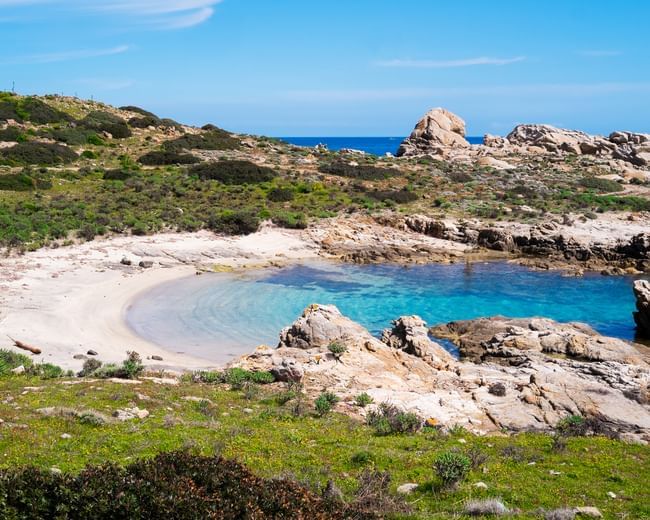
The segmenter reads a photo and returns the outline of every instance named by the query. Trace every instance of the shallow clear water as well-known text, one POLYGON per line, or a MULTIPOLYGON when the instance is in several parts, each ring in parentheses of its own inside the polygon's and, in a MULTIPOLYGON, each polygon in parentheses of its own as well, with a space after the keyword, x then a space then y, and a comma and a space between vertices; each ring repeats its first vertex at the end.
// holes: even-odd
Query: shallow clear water
POLYGON ((377 334, 399 316, 418 314, 431 325, 462 319, 499 315, 515 317, 545 316, 561 321, 580 321, 588 323, 603 334, 628 339, 634 338, 632 277, 609 277, 590 273, 582 278, 566 277, 557 272, 541 272, 502 262, 401 267, 393 265, 358 265, 318 262, 235 274, 209 274, 184 279, 159 286, 135 301, 127 313, 127 321, 139 335, 174 352, 183 352, 218 362, 249 352, 259 344, 277 345, 279 331, 297 318, 305 307, 312 303, 335 304, 345 314, 377 334))
MULTIPOLYGON (((320 144, 326 144, 329 150, 336 151, 346 148, 363 151, 367 153, 382 156, 388 153, 395 154, 405 137, 281 137, 280 139, 292 144, 299 146, 314 147, 320 144)), ((483 137, 469 136, 465 138, 472 144, 483 144, 483 137)))

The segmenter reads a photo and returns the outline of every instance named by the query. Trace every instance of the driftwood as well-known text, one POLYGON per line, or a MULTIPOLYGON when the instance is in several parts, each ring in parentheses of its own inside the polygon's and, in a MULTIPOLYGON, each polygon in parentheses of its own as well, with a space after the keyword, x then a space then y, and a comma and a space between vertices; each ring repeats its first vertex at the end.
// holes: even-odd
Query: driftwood
POLYGON ((14 343, 16 347, 30 352, 36 355, 40 354, 42 353, 41 349, 38 348, 27 344, 17 340, 9 336, 8 336, 10 340, 14 343))

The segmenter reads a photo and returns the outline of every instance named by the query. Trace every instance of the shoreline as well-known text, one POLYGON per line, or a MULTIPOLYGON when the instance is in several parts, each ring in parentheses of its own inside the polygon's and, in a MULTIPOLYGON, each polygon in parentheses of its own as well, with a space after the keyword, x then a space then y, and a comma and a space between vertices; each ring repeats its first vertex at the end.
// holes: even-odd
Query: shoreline
MULTIPOLYGON (((50 362, 67 369, 80 370, 84 360, 72 356, 85 356, 88 350, 97 351, 96 358, 106 363, 120 363, 131 349, 139 352, 149 369, 179 371, 212 368, 224 365, 183 353, 183 345, 174 350, 157 345, 137 335, 126 322, 126 311, 139 296, 160 284, 202 272, 220 272, 285 265, 296 261, 311 260, 327 261, 340 260, 361 263, 399 263, 403 264, 473 262, 499 259, 523 264, 522 259, 499 251, 479 250, 473 245, 379 224, 370 218, 336 219, 302 231, 281 229, 266 225, 254 234, 235 237, 217 236, 207 231, 192 233, 168 233, 146 236, 117 236, 70 246, 39 250, 21 255, 0 259, 0 348, 14 348, 8 336, 43 349, 43 355, 34 356, 36 362, 50 362), (137 267, 141 261, 153 264, 149 268, 137 267), (163 357, 162 361, 150 360, 151 356, 163 357), (356 258, 355 251, 367 255, 356 258)), ((554 265, 551 259, 538 258, 525 267, 534 268, 536 262, 554 265)), ((590 225, 583 233, 593 232, 590 225)), ((564 265, 555 265, 561 271, 564 265)))

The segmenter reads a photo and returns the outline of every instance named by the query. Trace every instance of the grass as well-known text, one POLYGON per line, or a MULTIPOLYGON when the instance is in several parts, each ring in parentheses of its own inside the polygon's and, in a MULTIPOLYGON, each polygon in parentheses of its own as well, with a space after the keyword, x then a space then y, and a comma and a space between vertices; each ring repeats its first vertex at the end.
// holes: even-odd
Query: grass
POLYGON ((367 468, 390 472, 393 490, 405 481, 419 483, 419 489, 408 499, 416 510, 412 518, 456 518, 466 500, 500 497, 507 506, 527 512, 520 518, 540 518, 531 513, 539 508, 551 509, 587 505, 598 507, 607 518, 647 518, 650 514, 650 493, 644 478, 650 470, 650 448, 602 438, 569 437, 565 450, 554 450, 551 436, 524 433, 513 437, 475 437, 460 429, 447 436, 429 428, 411 435, 379 435, 360 422, 334 412, 321 418, 312 412, 296 418, 275 396, 287 390, 280 384, 265 385, 253 400, 241 390, 229 390, 227 386, 184 381, 177 387, 143 381, 136 386, 103 381, 76 380, 74 385, 63 384, 65 380, 45 380, 24 376, 0 377, 0 415, 5 422, 0 428, 0 468, 28 465, 77 472, 89 463, 98 464, 109 461, 125 465, 137 459, 154 457, 159 452, 187 448, 204 455, 219 453, 244 463, 259 476, 293 475, 299 480, 323 487, 330 478, 349 498, 355 491, 358 477, 367 468), (477 449, 487 458, 454 489, 444 488, 434 472, 434 463, 444 453, 468 454, 477 449), (135 405, 152 412, 146 419, 120 423, 83 420, 92 410, 110 418, 114 410, 135 405), (82 415, 63 414, 46 417, 35 410, 52 406, 68 407, 72 404, 82 415), (482 491, 472 486, 480 480, 489 487, 482 491), (619 498, 613 500, 606 495, 611 490, 619 498), (28 387, 41 387, 39 391, 24 390, 28 387), (68 440, 60 437, 65 433, 72 435, 68 440))

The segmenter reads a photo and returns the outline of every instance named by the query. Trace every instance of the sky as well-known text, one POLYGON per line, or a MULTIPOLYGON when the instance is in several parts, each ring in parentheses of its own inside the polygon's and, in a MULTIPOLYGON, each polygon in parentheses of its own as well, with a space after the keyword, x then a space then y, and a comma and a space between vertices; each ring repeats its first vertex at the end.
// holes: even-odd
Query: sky
POLYGON ((620 6, 600 0, 493 1, 381 0, 0 0, 0 90, 15 90, 22 94, 60 93, 99 100, 116 105, 137 105, 187 124, 213 123, 232 131, 279 136, 406 136, 420 117, 432 107, 443 106, 465 119, 468 135, 506 134, 518 123, 544 123, 603 134, 616 130, 650 131, 650 38, 646 24, 650 17, 650 1, 631 0, 620 6))

